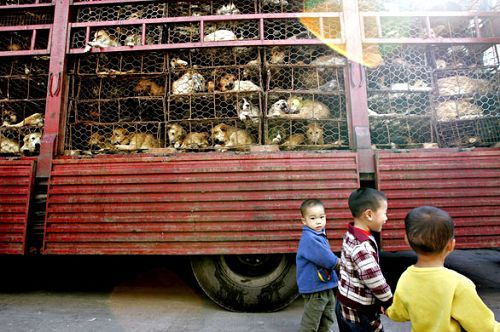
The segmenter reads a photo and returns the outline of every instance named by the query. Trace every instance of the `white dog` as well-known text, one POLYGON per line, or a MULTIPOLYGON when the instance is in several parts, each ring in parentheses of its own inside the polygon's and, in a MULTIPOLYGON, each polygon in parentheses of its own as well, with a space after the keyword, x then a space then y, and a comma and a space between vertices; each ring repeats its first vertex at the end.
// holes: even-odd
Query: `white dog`
POLYGON ((205 35, 204 40, 205 42, 216 41, 226 41, 237 40, 237 38, 235 34, 231 31, 229 30, 221 29, 212 33, 205 35))
POLYGON ((23 139, 23 143, 24 143, 20 150, 23 153, 33 153, 39 151, 40 147, 42 134, 39 132, 35 132, 25 136, 23 139))
POLYGON ((243 121, 244 121, 248 119, 253 121, 254 123, 258 123, 261 113, 260 108, 255 106, 245 98, 243 98, 241 103, 241 107, 239 104, 237 108, 239 119, 243 121))
POLYGON ((283 99, 280 99, 277 101, 269 108, 268 113, 268 117, 280 117, 288 113, 289 113, 289 109, 287 100, 283 99))
POLYGON ((207 89, 205 78, 200 74, 194 71, 190 70, 185 73, 177 80, 172 83, 172 94, 187 94, 206 91, 207 89))

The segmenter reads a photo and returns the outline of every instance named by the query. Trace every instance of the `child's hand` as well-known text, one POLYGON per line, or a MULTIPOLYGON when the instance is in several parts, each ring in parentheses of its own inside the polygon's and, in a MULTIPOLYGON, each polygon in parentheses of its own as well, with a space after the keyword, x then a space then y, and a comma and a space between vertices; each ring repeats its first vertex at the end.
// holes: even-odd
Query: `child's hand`
POLYGON ((385 309, 382 305, 380 308, 380 313, 386 315, 385 310, 385 309))

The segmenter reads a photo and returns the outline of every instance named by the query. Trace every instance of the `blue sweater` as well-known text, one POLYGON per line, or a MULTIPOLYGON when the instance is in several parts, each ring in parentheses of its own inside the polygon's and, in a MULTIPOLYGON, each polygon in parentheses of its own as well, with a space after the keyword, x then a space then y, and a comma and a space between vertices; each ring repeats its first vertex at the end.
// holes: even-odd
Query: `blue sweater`
POLYGON ((326 235, 325 230, 318 232, 304 225, 299 243, 296 258, 296 268, 297 284, 299 289, 299 293, 304 294, 317 292, 337 287, 338 281, 336 274, 333 270, 337 263, 338 258, 331 250, 326 235), (320 280, 318 276, 318 269, 328 269, 331 275, 331 279, 325 282, 320 280))

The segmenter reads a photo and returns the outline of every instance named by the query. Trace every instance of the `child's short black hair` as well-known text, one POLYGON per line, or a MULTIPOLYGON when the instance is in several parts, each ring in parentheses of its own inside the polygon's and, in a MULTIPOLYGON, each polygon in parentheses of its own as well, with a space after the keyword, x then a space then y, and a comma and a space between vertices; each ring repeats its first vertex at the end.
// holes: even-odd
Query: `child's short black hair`
POLYGON ((360 188, 352 192, 348 200, 348 205, 353 217, 359 217, 368 209, 375 211, 381 206, 381 202, 387 200, 387 199, 384 193, 372 188, 360 188))
POLYGON ((409 244, 418 253, 438 253, 442 252, 449 242, 454 236, 454 226, 453 221, 449 214, 443 210, 432 206, 423 206, 415 208, 408 213, 405 219, 405 229, 409 244))
POLYGON ((324 205, 320 200, 316 199, 307 199, 302 203, 300 208, 301 214, 304 218, 305 211, 309 208, 315 206, 322 206, 324 209, 324 205))

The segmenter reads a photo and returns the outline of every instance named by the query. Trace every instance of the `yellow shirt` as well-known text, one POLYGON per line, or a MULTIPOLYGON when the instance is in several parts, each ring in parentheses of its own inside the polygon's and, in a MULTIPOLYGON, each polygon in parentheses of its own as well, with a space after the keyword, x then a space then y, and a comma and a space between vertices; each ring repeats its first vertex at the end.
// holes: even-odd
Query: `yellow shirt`
POLYGON ((392 305, 387 309, 386 313, 393 321, 411 321, 411 332, 461 332, 460 325, 468 332, 500 332, 500 324, 496 321, 493 313, 483 302, 478 295, 473 282, 464 276, 452 270, 442 267, 420 268, 411 266, 401 275, 396 288, 392 305))

